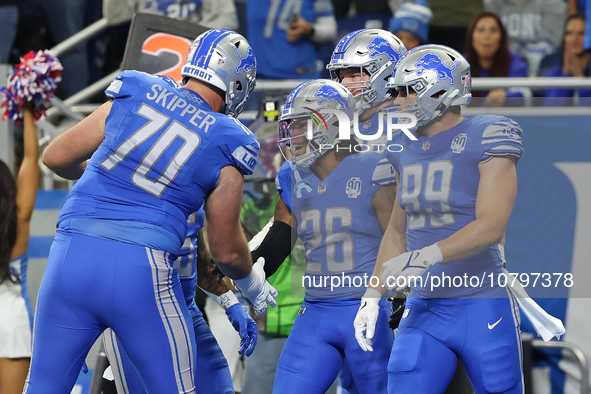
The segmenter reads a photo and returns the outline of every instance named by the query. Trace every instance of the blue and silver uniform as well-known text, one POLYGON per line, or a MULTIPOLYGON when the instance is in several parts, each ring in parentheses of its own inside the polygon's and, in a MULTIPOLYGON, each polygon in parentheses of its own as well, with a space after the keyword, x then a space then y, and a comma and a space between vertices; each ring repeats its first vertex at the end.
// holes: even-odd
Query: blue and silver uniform
MULTIPOLYGON (((476 393, 522 393, 520 318, 517 304, 504 287, 496 285, 497 276, 502 272, 502 262, 497 243, 477 255, 456 262, 434 265, 423 274, 423 286, 412 287, 389 361, 389 393, 430 392, 443 392, 455 371, 458 357, 462 360, 476 393), (431 289, 432 277, 440 277, 442 285, 431 289), (456 280, 467 276, 467 286, 456 280), (443 275, 452 278, 451 284, 443 281, 443 275), (494 275, 495 287, 491 286, 490 274, 494 275), (481 282, 470 281, 470 277, 477 277, 481 282)), ((512 119, 494 116, 475 116, 467 118, 457 125, 430 138, 422 136, 416 141, 407 140, 401 153, 385 153, 400 176, 398 198, 400 205, 406 212, 407 223, 406 238, 408 251, 417 250, 447 238, 476 219, 475 206, 480 176, 478 165, 496 156, 513 156, 519 158, 523 151, 521 138, 522 130, 512 119)))
POLYGON ((123 71, 111 84, 105 93, 114 100, 106 122, 104 140, 89 160, 83 175, 73 188, 58 220, 58 231, 51 249, 44 279, 40 289, 36 320, 32 365, 27 389, 39 393, 71 390, 89 347, 107 327, 111 328, 127 351, 145 386, 160 392, 193 392, 196 360, 193 321, 185 302, 178 276, 172 264, 181 250, 187 231, 187 217, 201 207, 208 192, 215 187, 221 168, 232 165, 249 175, 256 164, 259 145, 253 134, 235 119, 212 111, 208 104, 193 91, 180 87, 172 80, 133 71, 123 71), (60 386, 54 388, 55 376, 61 376, 60 386))
POLYGON ((254 135, 236 119, 212 111, 208 104, 193 91, 180 87, 171 79, 133 71, 123 71, 104 92, 114 100, 106 125, 104 141, 90 159, 83 175, 72 189, 58 220, 58 228, 86 233, 84 227, 89 226, 94 235, 102 229, 95 225, 95 219, 103 221, 126 221, 125 225, 132 225, 136 231, 120 231, 116 223, 110 223, 108 238, 156 248, 177 255, 185 238, 187 217, 200 208, 207 193, 214 188, 221 168, 231 165, 237 167, 246 175, 251 174, 258 157, 259 144, 254 135))
MULTIPOLYGON (((406 243, 408 251, 418 250, 449 237, 476 219, 475 206, 480 176, 477 165, 495 156, 510 155, 520 157, 523 150, 521 139, 522 131, 518 124, 508 118, 492 116, 473 116, 465 119, 456 126, 429 138, 419 137, 417 141, 405 140, 403 151, 398 153, 385 152, 401 179, 398 194, 400 205, 407 213, 406 243)), ((502 260, 497 243, 484 251, 467 259, 447 264, 436 264, 423 274, 424 287, 412 287, 411 297, 466 297, 476 295, 487 297, 506 296, 505 288, 490 287, 490 279, 475 286, 443 286, 432 291, 427 284, 427 276, 433 277, 452 276, 461 277, 465 275, 488 279, 492 273, 496 283, 498 274, 502 273, 502 260)))
POLYGON ((353 379, 346 379, 345 389, 357 388, 361 393, 385 393, 387 378, 386 366, 393 335, 387 324, 389 308, 385 299, 381 303, 381 309, 374 340, 374 353, 363 352, 355 340, 353 322, 359 306, 359 299, 365 291, 364 278, 368 281, 372 273, 383 233, 372 205, 372 198, 380 187, 394 182, 394 174, 390 165, 382 155, 370 153, 347 156, 323 182, 308 169, 297 167, 289 163, 284 164, 277 175, 278 190, 284 202, 298 221, 298 235, 305 243, 307 267, 304 282, 306 289, 306 297, 280 358, 275 381, 274 393, 325 392, 340 371, 345 359, 353 379), (337 278, 344 282, 331 289, 331 278, 337 278))
MULTIPOLYGON (((174 261, 174 266, 178 272, 186 303, 192 316, 198 352, 195 367, 196 376, 195 380, 196 392, 207 394, 234 394, 233 386, 228 364, 216 340, 194 300, 197 283, 197 239, 199 231, 204 225, 205 214, 202 207, 198 212, 189 216, 187 236, 179 257, 174 261)), ((131 393, 143 393, 145 390, 137 373, 129 357, 111 330, 107 330, 103 336, 104 346, 111 363, 118 393, 124 394, 131 393)))

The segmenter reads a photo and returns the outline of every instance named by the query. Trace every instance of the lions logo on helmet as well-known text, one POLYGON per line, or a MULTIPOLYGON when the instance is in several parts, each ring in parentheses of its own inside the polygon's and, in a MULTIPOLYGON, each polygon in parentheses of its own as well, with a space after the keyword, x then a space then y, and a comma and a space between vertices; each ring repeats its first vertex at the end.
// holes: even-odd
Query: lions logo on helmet
POLYGON ((413 91, 417 94, 414 103, 410 103, 410 97, 407 105, 398 106, 396 110, 414 114, 417 119, 417 126, 423 125, 444 114, 449 107, 469 104, 471 100, 470 82, 470 65, 464 57, 454 49, 441 45, 430 44, 417 47, 408 52, 399 60, 391 77, 385 85, 389 90, 389 96, 396 96, 398 91, 403 90, 407 92, 413 91))
POLYGON ((349 106, 348 98, 343 98, 334 86, 326 85, 319 88, 314 96, 320 98, 318 101, 318 105, 323 105, 329 101, 333 101, 337 102, 341 109, 347 112, 348 115, 351 115, 351 110, 349 106))
POLYGON ((352 94, 342 85, 334 81, 320 79, 301 83, 287 97, 282 114, 279 120, 280 138, 278 142, 280 149, 286 160, 304 168, 308 167, 314 163, 316 159, 332 149, 339 141, 339 120, 344 116, 352 124, 354 101, 352 94))
POLYGON ((256 58, 255 58, 253 49, 250 46, 247 50, 247 56, 243 58, 240 53, 240 52, 237 47, 234 47, 240 61, 240 63, 236 69, 235 73, 238 74, 242 69, 244 72, 248 72, 251 68, 255 67, 256 69, 256 58))
POLYGON ((384 38, 380 36, 377 36, 371 40, 368 46, 369 54, 370 58, 374 58, 382 54, 386 54, 391 62, 396 63, 400 56, 400 46, 398 51, 392 47, 392 45, 389 41, 384 38))
POLYGON ((431 53, 427 53, 419 59, 416 64, 416 68, 418 68, 417 75, 421 75, 427 71, 432 70, 436 71, 437 75, 439 79, 449 79, 451 84, 455 84, 455 79, 453 73, 458 65, 460 64, 460 61, 454 61, 452 67, 446 66, 442 60, 437 54, 431 53))
POLYGON ((181 76, 197 79, 212 85, 225 92, 226 114, 233 116, 238 116, 242 110, 246 101, 256 84, 256 60, 254 52, 244 37, 236 32, 224 29, 212 29, 197 37, 192 44, 181 72, 181 76))
POLYGON ((368 81, 350 82, 342 83, 346 87, 353 89, 361 88, 361 93, 357 94, 358 108, 365 108, 378 105, 385 100, 388 90, 385 86, 387 78, 392 74, 394 66, 406 51, 402 41, 393 34, 387 31, 379 29, 362 29, 353 32, 342 38, 336 46, 329 63, 326 67, 331 72, 331 78, 338 82, 342 82, 339 72, 344 69, 351 68, 359 68, 361 76, 366 72, 370 77, 368 81))

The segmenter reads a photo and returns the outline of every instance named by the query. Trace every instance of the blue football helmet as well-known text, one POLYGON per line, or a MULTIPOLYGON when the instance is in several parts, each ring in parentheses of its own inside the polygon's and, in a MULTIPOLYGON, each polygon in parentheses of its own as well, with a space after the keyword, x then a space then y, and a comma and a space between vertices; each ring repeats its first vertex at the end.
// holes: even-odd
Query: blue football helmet
POLYGON ((470 64, 459 52, 447 46, 431 44, 416 47, 409 51, 400 59, 386 85, 389 90, 388 96, 396 97, 399 93, 410 97, 410 92, 417 92, 416 101, 412 102, 409 97, 407 105, 399 106, 396 110, 414 114, 417 119, 417 126, 421 126, 442 115, 452 106, 465 105, 469 104, 471 100, 471 83, 470 64))
POLYGON ((224 29, 212 29, 196 37, 192 44, 181 72, 181 76, 198 79, 212 85, 226 92, 225 102, 226 106, 226 114, 236 117, 242 112, 245 103, 256 84, 256 59, 253 50, 246 39, 236 32, 224 29))
POLYGON ((339 71, 346 68, 359 68, 362 75, 364 71, 368 73, 370 77, 369 81, 343 83, 346 88, 361 88, 362 92, 357 95, 358 102, 358 108, 365 108, 378 105, 385 99, 387 91, 385 85, 388 78, 392 73, 395 65, 403 54, 408 52, 400 39, 390 32, 379 29, 361 29, 348 34, 341 39, 334 49, 331 59, 326 68, 330 71, 331 79, 341 82, 339 71))
MULTIPOLYGON (((342 85, 334 81, 322 79, 305 82, 297 86, 287 97, 279 121, 280 138, 278 142, 280 149, 286 160, 304 168, 311 166, 317 158, 329 151, 340 142, 339 135, 339 115, 334 113, 337 112, 348 119, 349 125, 353 125, 353 116, 355 104, 355 100, 350 92, 342 85), (308 131, 312 131, 312 138, 308 138, 308 131)), ((350 136, 350 128, 347 131, 350 136)))

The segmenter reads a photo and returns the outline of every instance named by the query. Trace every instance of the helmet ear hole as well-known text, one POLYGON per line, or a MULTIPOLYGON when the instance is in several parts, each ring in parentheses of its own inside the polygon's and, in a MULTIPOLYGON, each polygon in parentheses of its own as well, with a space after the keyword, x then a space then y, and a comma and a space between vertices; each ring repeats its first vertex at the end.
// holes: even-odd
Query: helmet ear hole
POLYGON ((242 90, 242 85, 240 81, 236 81, 236 90, 238 91, 242 91, 243 89, 242 90))

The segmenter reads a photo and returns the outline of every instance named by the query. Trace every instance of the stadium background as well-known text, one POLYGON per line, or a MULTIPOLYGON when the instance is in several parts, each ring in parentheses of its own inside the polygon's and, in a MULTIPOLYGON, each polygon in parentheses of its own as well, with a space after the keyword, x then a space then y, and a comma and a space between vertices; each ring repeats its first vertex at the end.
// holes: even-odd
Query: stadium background
MULTIPOLYGON (((559 111, 540 112, 525 108, 511 108, 511 115, 523 128, 525 153, 518 166, 519 190, 512 216, 507 229, 506 255, 510 271, 531 275, 535 273, 572 273, 574 285, 570 288, 550 290, 539 286, 527 289, 543 308, 565 322, 567 334, 561 339, 577 345, 590 360, 591 356, 591 337, 588 328, 591 324, 589 312, 591 305, 591 267, 589 259, 591 255, 591 210, 589 204, 591 192, 591 112, 579 107, 576 115, 569 114, 561 115, 559 111)), ((55 233, 55 224, 61 207, 67 197, 67 190, 40 190, 31 227, 29 286, 33 306, 47 260, 48 251, 55 233)), ((567 353, 547 351, 534 353, 534 369, 535 393, 578 393, 580 373, 567 353)), ((92 371, 82 375, 73 393, 88 393, 92 371)), ((249 125, 259 109, 252 107, 240 120, 249 125)), ((137 41, 135 56, 153 54, 157 51, 141 45, 138 52, 137 41)), ((88 367, 93 368, 97 355, 96 345, 87 358, 88 367)), ((524 332, 534 332, 530 324, 524 320, 522 328, 524 332)), ((147 71, 157 72, 149 63, 141 66, 147 71)), ((466 113, 482 113, 483 109, 471 108, 466 113)), ((260 120, 253 129, 254 133, 262 124, 260 120)), ((2 126, 5 130, 10 127, 3 122, 2 126)), ((504 110, 500 109, 494 113, 502 114, 504 110)), ((141 68, 136 57, 136 68, 141 68)), ((240 17, 241 4, 237 3, 240 17)))

